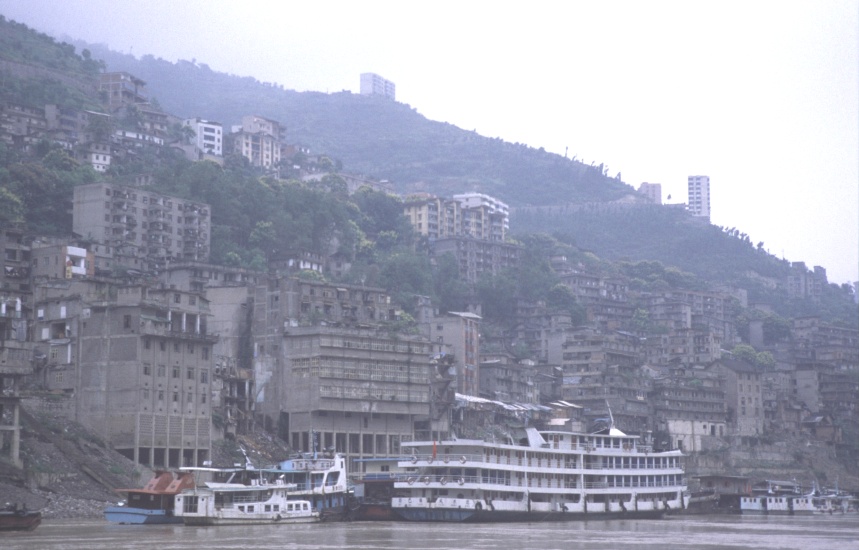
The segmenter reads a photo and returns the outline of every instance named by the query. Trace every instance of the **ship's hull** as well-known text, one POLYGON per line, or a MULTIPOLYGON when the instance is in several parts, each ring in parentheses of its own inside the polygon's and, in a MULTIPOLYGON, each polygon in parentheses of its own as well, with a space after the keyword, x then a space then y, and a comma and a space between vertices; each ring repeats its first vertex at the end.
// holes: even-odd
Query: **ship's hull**
POLYGON ((40 525, 42 519, 41 512, 35 511, 27 511, 19 510, 19 511, 0 512, 0 531, 31 531, 40 525))
POLYGON ((259 515, 251 518, 249 514, 243 514, 242 517, 226 515, 203 517, 197 517, 185 516, 184 521, 185 525, 192 526, 212 526, 235 525, 262 525, 302 523, 312 523, 319 522, 320 518, 318 514, 310 516, 285 517, 277 515, 259 515))
POLYGON ((506 522, 551 522, 593 520, 616 519, 655 519, 663 516, 667 510, 660 510, 617 512, 600 512, 592 513, 576 512, 547 512, 507 511, 448 509, 405 508, 395 510, 399 517, 407 521, 428 522, 473 522, 477 523, 506 522))
POLYGON ((172 511, 162 510, 152 510, 139 508, 114 506, 105 509, 104 512, 105 519, 113 523, 126 524, 179 524, 183 523, 182 519, 173 515, 172 511))

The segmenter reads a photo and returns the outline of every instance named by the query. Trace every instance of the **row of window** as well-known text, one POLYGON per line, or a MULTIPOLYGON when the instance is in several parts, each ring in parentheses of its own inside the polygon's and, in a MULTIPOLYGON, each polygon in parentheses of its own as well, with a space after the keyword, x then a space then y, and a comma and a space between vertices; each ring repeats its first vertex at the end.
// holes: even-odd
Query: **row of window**
MULTIPOLYGON (((155 372, 157 377, 167 377, 167 365, 156 365, 155 372)), ((195 374, 196 370, 192 367, 186 367, 185 379, 192 381, 196 378, 195 374)), ((199 379, 200 383, 208 383, 209 375, 208 369, 200 369, 200 374, 199 379)), ((171 369, 171 378, 176 379, 181 379, 181 367, 177 366, 173 366, 171 369)), ((153 366, 149 363, 143 363, 143 376, 152 376, 153 372, 153 366)))

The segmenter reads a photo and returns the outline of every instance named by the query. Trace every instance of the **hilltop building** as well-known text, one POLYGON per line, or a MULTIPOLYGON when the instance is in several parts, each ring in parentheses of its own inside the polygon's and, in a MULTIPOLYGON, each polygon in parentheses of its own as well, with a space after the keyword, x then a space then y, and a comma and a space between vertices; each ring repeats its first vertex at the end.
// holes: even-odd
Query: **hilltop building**
POLYGON ((647 197, 652 203, 662 205, 662 195, 661 184, 657 183, 650 183, 644 182, 639 185, 638 191, 647 197))
POLYGON ((688 208, 692 215, 709 219, 711 214, 710 203, 710 181, 709 176, 702 176, 688 176, 688 208))
POLYGON ((383 78, 375 73, 362 73, 360 76, 360 95, 372 95, 381 96, 395 101, 395 85, 393 82, 383 78))

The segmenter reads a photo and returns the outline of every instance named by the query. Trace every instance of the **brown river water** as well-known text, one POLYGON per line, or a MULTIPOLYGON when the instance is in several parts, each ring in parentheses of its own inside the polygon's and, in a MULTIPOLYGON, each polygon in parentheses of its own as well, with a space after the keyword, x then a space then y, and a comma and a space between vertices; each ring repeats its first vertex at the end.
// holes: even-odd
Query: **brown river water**
POLYGON ((565 550, 612 549, 636 550, 653 549, 740 549, 859 550, 859 514, 848 515, 796 517, 689 516, 650 520, 580 521, 563 523, 445 524, 370 522, 221 527, 135 526, 113 525, 101 520, 66 520, 44 521, 37 530, 27 533, 0 533, 0 549, 67 549, 94 550, 149 549, 154 550, 279 549, 409 549, 413 550, 472 549, 500 550, 505 549, 565 550))

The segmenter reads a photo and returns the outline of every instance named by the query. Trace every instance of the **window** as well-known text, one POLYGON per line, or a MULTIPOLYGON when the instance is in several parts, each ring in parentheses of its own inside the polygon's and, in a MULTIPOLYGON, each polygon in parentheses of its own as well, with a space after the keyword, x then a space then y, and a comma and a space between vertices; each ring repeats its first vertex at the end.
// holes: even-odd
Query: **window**
POLYGON ((196 305, 196 297, 194 296, 189 296, 189 305, 196 305))
POLYGON ((201 404, 205 404, 206 402, 206 394, 204 391, 200 396, 200 400, 201 404))
POLYGON ((131 328, 131 315, 124 315, 123 318, 123 326, 126 330, 127 329, 131 328))
POLYGON ((209 349, 207 346, 203 346, 201 351, 202 355, 202 359, 207 360, 209 359, 209 349))
POLYGON ((144 349, 145 349, 149 350, 151 347, 151 341, 149 338, 145 338, 144 341, 144 349))
POLYGON ((186 371, 186 379, 190 380, 194 380, 195 376, 194 369, 189 367, 186 371))
POLYGON ((146 376, 151 376, 151 365, 146 363, 143 366, 143 375, 146 376))
POLYGON ((166 366, 164 365, 158 365, 157 370, 157 376, 161 377, 165 377, 166 375, 166 366))
POLYGON ((172 378, 176 379, 180 378, 180 367, 176 366, 175 365, 172 369, 172 378))
POLYGON ((163 390, 159 390, 157 394, 157 397, 158 401, 163 401, 164 399, 164 392, 163 390))
POLYGON ((178 403, 179 401, 179 393, 174 391, 172 396, 172 400, 174 403, 178 403))
POLYGON ((166 342, 164 341, 160 341, 159 343, 160 351, 166 351, 166 342))
POLYGON ((181 294, 177 293, 174 293, 173 298, 174 303, 178 304, 181 303, 181 294))
POLYGON ((201 370, 200 377, 200 382, 203 383, 207 383, 208 381, 208 371, 204 370, 201 370))

